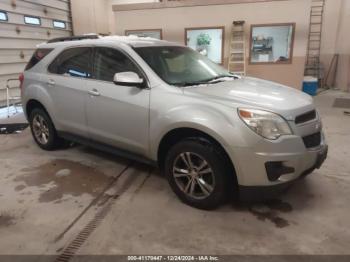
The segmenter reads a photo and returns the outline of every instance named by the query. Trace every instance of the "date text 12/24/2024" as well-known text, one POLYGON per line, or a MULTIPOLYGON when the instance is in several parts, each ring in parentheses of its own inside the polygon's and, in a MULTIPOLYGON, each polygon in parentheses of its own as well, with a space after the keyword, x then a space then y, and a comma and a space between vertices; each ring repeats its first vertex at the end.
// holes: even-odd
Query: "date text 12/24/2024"
POLYGON ((203 255, 205 256, 128 256, 128 261, 175 261, 184 261, 188 262, 199 261, 209 262, 210 261, 219 261, 219 258, 216 256, 209 256, 203 255))

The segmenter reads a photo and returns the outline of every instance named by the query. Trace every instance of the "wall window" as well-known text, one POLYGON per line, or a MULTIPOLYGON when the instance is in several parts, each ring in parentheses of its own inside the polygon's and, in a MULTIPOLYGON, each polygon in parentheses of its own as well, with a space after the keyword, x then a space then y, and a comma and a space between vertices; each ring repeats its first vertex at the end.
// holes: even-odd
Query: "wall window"
POLYGON ((185 28, 185 41, 186 45, 202 54, 202 55, 206 56, 214 62, 218 64, 223 64, 224 40, 224 27, 210 27, 206 28, 185 28))
POLYGON ((293 55, 293 48, 295 29, 295 24, 291 23, 289 24, 282 24, 260 25, 252 25, 251 30, 251 37, 250 44, 251 42, 250 53, 250 63, 291 63, 293 55))
POLYGON ((91 78, 92 74, 92 49, 87 47, 80 47, 78 48, 71 48, 64 51, 59 55, 49 67, 48 69, 50 73, 69 76, 83 78, 91 78))
POLYGON ((55 28, 62 29, 66 29, 66 23, 64 21, 54 20, 53 23, 53 27, 55 28))
POLYGON ((132 35, 140 37, 149 37, 161 40, 163 38, 162 35, 162 29, 144 29, 139 30, 127 30, 125 31, 125 35, 128 36, 132 35))
POLYGON ((7 21, 8 21, 8 17, 7 12, 3 11, 0 10, 0 22, 7 21))
POLYGON ((24 20, 25 24, 36 25, 41 25, 41 19, 39 17, 29 16, 24 16, 24 20))

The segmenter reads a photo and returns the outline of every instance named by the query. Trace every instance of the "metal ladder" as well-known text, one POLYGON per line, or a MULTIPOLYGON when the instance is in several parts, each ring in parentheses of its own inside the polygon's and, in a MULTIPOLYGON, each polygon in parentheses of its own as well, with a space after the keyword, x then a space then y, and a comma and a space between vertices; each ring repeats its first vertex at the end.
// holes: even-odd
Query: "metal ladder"
POLYGON ((232 73, 236 75, 245 76, 246 74, 246 55, 245 44, 245 21, 234 21, 233 24, 230 45, 230 51, 228 65, 228 70, 232 73))
POLYGON ((311 6, 310 21, 308 42, 307 57, 305 71, 305 76, 311 76, 315 77, 320 80, 321 86, 323 86, 324 74, 324 69, 320 61, 321 43, 322 36, 323 18, 325 4, 325 0, 312 0, 311 6))

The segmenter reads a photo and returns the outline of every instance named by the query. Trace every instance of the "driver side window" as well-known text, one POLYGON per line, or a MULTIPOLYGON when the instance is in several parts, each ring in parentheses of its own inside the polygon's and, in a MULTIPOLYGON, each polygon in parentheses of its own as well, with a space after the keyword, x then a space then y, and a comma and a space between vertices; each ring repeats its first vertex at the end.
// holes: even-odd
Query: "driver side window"
POLYGON ((95 54, 94 69, 95 72, 94 77, 95 79, 104 81, 113 82, 114 76, 116 73, 127 72, 134 72, 140 75, 138 68, 135 66, 134 62, 129 59, 126 55, 121 52, 117 50, 112 48, 98 47, 95 54))

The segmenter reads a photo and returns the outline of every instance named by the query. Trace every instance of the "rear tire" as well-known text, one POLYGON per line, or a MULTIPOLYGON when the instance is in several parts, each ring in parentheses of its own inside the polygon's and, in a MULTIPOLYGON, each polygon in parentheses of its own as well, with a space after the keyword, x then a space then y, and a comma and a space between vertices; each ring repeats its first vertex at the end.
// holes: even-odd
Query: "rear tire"
POLYGON ((56 130, 49 115, 46 112, 46 111, 40 108, 35 108, 30 114, 29 119, 32 135, 34 139, 38 146, 44 150, 51 151, 56 149, 60 146, 64 144, 64 140, 58 137, 56 130))
POLYGON ((167 178, 172 189, 179 198, 185 203, 193 207, 206 210, 211 210, 217 208, 227 200, 229 191, 234 187, 230 183, 229 177, 233 175, 225 157, 222 155, 222 150, 209 141, 196 138, 188 138, 174 145, 169 151, 165 160, 164 171, 167 178))

